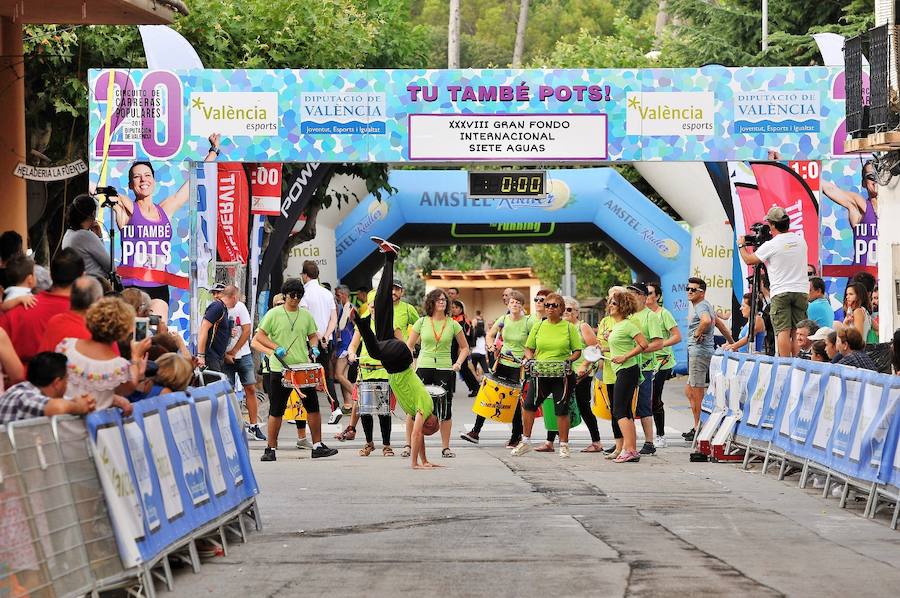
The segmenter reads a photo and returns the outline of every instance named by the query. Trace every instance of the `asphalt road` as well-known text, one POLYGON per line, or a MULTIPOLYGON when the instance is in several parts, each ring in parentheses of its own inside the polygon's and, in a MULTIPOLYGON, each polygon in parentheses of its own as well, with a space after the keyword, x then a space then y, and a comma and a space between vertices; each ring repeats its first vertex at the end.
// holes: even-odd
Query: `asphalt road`
MULTIPOLYGON (((252 534, 248 544, 231 546, 227 556, 206 560, 199 575, 181 571, 176 577, 175 594, 181 596, 420 596, 748 596, 893 596, 900 585, 900 531, 890 531, 883 516, 873 521, 861 518, 862 503, 841 511, 835 498, 822 499, 819 491, 798 489, 796 475, 779 482, 774 475, 722 463, 690 463, 679 433, 691 424, 681 379, 667 384, 668 430, 671 446, 635 464, 615 464, 597 455, 577 452, 589 442, 584 426, 573 433, 571 460, 537 452, 513 458, 503 446, 509 433, 504 425, 489 426, 476 447, 457 438, 474 418, 461 391, 454 400, 454 459, 441 459, 437 436, 428 439, 428 453, 443 469, 413 471, 398 452, 403 443, 402 423, 395 419, 394 444, 398 457, 382 457, 377 424, 375 432, 376 452, 365 458, 357 454, 363 443, 362 426, 354 442, 328 441, 340 426, 326 426, 326 442, 341 450, 334 458, 313 460, 293 446, 294 429, 285 426, 276 463, 259 463, 264 443, 251 442, 265 530, 252 534)), ((605 422, 601 427, 604 443, 611 442, 611 431, 605 422)))

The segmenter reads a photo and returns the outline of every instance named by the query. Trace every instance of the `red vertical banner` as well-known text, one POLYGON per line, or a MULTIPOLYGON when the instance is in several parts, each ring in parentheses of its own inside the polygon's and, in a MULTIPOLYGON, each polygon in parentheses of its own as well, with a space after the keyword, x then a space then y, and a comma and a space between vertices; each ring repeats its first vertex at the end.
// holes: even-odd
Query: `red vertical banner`
POLYGON ((276 216, 281 214, 282 163, 259 163, 250 170, 252 191, 251 204, 251 213, 257 215, 263 215, 276 216))
POLYGON ((218 219, 217 252, 220 261, 247 263, 248 251, 248 224, 249 194, 247 178, 241 163, 218 163, 218 219))
POLYGON ((757 182, 757 187, 763 207, 766 211, 773 206, 781 206, 790 217, 792 231, 802 234, 808 246, 808 263, 818 264, 819 242, 819 229, 818 204, 815 195, 803 177, 785 164, 774 162, 750 164, 757 182))

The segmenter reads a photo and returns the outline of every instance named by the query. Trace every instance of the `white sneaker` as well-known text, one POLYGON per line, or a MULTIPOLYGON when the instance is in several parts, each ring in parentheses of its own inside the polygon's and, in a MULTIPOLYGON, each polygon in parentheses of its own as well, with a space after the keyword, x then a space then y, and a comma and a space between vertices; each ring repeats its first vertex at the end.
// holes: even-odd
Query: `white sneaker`
POLYGON ((306 438, 300 439, 296 443, 296 448, 302 450, 311 450, 313 447, 311 442, 308 437, 304 437, 306 438))
POLYGON ((654 446, 658 449, 667 447, 667 442, 665 436, 656 436, 654 440, 654 446))
POLYGON ((333 425, 337 424, 341 419, 343 414, 339 408, 331 413, 330 417, 327 424, 333 425))
POLYGON ((563 444, 561 443, 559 451, 559 454, 560 458, 570 458, 571 455, 570 450, 567 444, 563 444))
POLYGON ((521 441, 516 447, 517 448, 512 449, 511 454, 513 456, 521 456, 532 450, 531 442, 521 441))

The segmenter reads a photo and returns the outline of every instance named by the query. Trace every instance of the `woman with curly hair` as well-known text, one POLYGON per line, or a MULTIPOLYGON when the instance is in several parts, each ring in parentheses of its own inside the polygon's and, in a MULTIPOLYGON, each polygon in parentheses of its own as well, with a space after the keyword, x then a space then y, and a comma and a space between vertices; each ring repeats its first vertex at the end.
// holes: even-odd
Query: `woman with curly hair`
MULTIPOLYGON (((425 385, 440 385, 447 391, 441 404, 435 405, 435 412, 441 419, 440 429, 442 444, 442 457, 449 458, 456 457, 449 447, 452 422, 452 395, 456 373, 459 372, 469 353, 469 346, 461 325, 450 317, 450 303, 448 295, 442 289, 435 289, 426 295, 425 304, 425 316, 416 321, 407 340, 407 345, 411 352, 421 340, 421 349, 417 363, 417 374, 425 385), (451 358, 451 347, 453 339, 457 341, 459 349, 455 362, 451 358)), ((407 428, 411 427, 408 421, 407 428)))
POLYGON ((115 343, 128 340, 134 329, 135 313, 132 307, 117 297, 105 297, 93 304, 86 313, 86 325, 91 335, 90 339, 65 338, 57 347, 57 351, 67 356, 69 375, 68 382, 71 396, 90 394, 95 398, 97 409, 119 406, 127 415, 131 410, 131 404, 123 397, 131 394, 142 377, 146 366, 146 353, 150 345, 150 338, 138 343, 132 342, 131 362, 119 356, 114 349, 115 343))

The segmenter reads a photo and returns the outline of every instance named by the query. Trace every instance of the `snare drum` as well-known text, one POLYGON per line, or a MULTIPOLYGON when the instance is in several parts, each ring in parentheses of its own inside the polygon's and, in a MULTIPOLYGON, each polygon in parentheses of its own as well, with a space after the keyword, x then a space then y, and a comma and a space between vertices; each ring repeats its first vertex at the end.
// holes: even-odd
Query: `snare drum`
POLYGON ((324 368, 319 364, 297 364, 288 366, 282 373, 282 386, 292 388, 315 388, 321 391, 324 387, 324 368))
POLYGON ((358 413, 361 415, 389 415, 391 411, 390 400, 390 387, 387 381, 371 380, 373 381, 362 381, 358 383, 358 413))
POLYGON ((531 376, 541 378, 561 378, 571 373, 571 363, 568 361, 533 361, 529 368, 531 376))
POLYGON ((522 392, 521 385, 488 373, 484 375, 478 394, 473 404, 472 411, 477 415, 504 423, 511 423, 522 392))
POLYGON ((448 392, 443 386, 437 385, 425 385, 425 388, 431 397, 434 405, 434 415, 436 415, 440 421, 445 421, 450 407, 450 401, 448 392))

